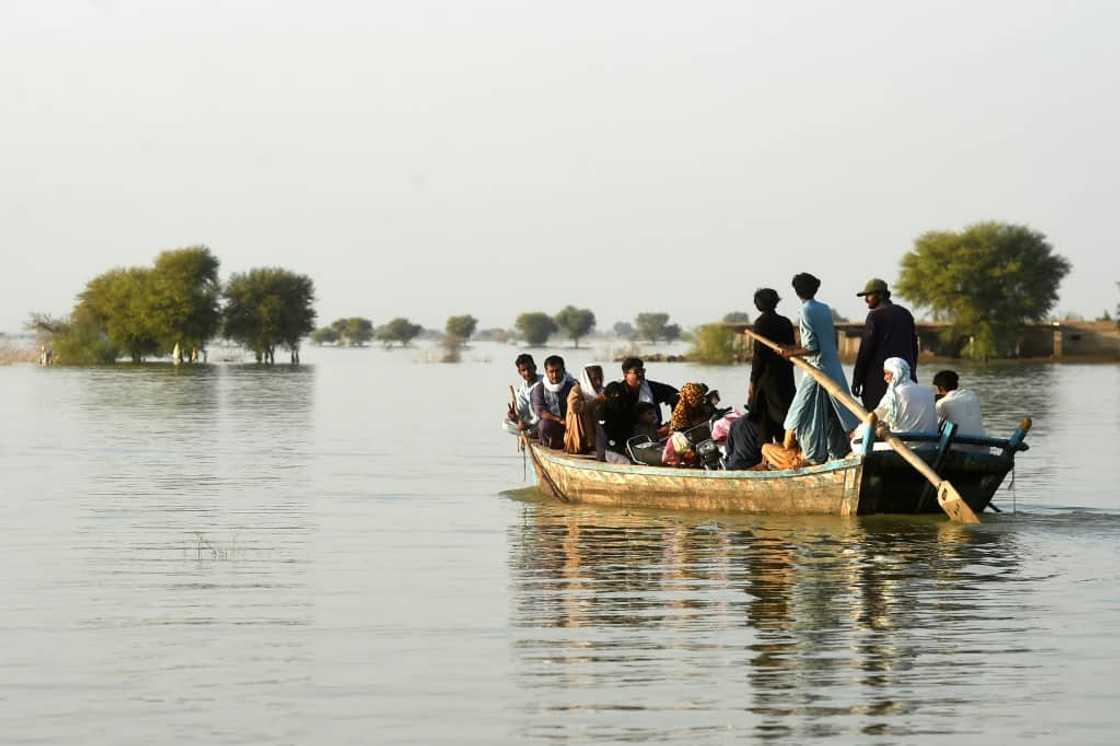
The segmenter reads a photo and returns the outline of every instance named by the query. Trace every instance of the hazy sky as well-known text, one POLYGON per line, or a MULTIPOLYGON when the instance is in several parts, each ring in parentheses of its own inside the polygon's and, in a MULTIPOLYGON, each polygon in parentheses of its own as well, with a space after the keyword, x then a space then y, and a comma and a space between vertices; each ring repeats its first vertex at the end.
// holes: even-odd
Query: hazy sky
POLYGON ((221 258, 223 275, 263 265, 287 266, 315 278, 321 320, 360 314, 380 323, 397 314, 440 328, 448 314, 471 312, 486 326, 507 326, 523 309, 554 312, 569 302, 595 310, 603 327, 643 310, 666 310, 687 326, 747 308, 755 287, 772 284, 788 298, 792 274, 809 270, 824 279, 820 297, 848 316, 862 313, 855 293, 868 276, 896 277, 899 258, 919 233, 991 219, 1025 223, 1044 232, 1075 267, 1063 285, 1060 309, 1095 315, 1117 304, 1120 257, 1113 228, 1120 202, 1120 3, 1112 2, 577 2, 352 2, 5 0, 0 4, 0 328, 15 332, 31 310, 65 313, 88 278, 112 266, 149 263, 160 250, 205 242, 221 258))

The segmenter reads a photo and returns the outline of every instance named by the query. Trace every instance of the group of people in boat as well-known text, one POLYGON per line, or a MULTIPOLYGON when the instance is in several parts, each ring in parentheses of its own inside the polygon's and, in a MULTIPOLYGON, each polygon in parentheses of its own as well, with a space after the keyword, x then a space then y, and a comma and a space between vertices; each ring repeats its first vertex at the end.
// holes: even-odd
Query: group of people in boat
POLYGON ((841 458, 863 447, 865 426, 810 375, 795 383, 791 358, 800 357, 833 380, 841 390, 857 397, 892 432, 936 432, 944 421, 954 422, 960 435, 985 436, 979 398, 971 391, 960 388, 959 375, 950 369, 935 374, 932 389, 917 384, 918 340, 911 312, 892 301, 886 282, 873 278, 857 295, 864 298, 868 311, 850 389, 837 350, 832 308, 816 298, 821 281, 807 272, 793 276, 792 287, 800 302, 798 342, 791 320, 776 311, 781 299, 772 287, 756 290, 753 301, 759 312, 753 331, 779 344, 780 353, 762 345, 755 345, 745 412, 719 408, 719 393, 698 382, 685 383, 680 389, 646 378, 643 360, 631 356, 621 363, 621 380, 606 382, 603 366, 587 365, 573 378, 560 355, 546 357, 541 375, 531 354, 520 354, 515 362, 521 382, 514 393, 502 426, 511 433, 528 435, 547 447, 615 463, 634 463, 636 443, 647 453, 656 448, 659 463, 677 466, 710 465, 693 435, 697 429, 719 447, 719 467, 730 469, 791 469, 841 458), (663 420, 662 406, 672 413, 668 422, 663 420))

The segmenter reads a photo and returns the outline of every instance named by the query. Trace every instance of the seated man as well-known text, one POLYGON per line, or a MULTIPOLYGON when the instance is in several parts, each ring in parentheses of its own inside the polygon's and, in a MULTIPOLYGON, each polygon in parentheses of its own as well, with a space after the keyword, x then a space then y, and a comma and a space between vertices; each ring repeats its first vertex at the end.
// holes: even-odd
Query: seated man
POLYGON ((554 449, 564 448, 565 423, 568 396, 572 387, 576 384, 576 380, 566 372, 564 361, 560 356, 552 355, 544 360, 545 376, 539 385, 533 388, 531 394, 532 408, 539 420, 538 427, 538 436, 541 444, 554 449))
POLYGON ((670 411, 676 407, 679 397, 678 391, 671 386, 658 382, 646 380, 644 365, 641 359, 634 357, 629 357, 622 362, 623 382, 625 386, 625 393, 634 408, 638 402, 647 402, 653 404, 656 409, 656 423, 659 429, 663 422, 660 408, 662 404, 667 405, 670 411))
MULTIPOLYGON (((938 428, 933 391, 912 381, 908 362, 898 357, 890 357, 883 364, 883 377, 888 386, 875 412, 879 420, 894 433, 915 432, 936 433, 938 428)), ((867 424, 862 424, 853 432, 853 449, 861 449, 867 424)), ((885 444, 876 444, 877 448, 881 446, 890 447, 885 444)))
MULTIPOLYGON (((942 370, 935 375, 933 382, 936 392, 936 414, 939 421, 951 421, 958 427, 957 434, 982 437, 986 437, 980 402, 975 393, 966 389, 959 389, 959 378, 957 372, 950 370, 942 370)), ((961 445, 955 447, 961 450, 970 450, 980 452, 987 452, 988 448, 981 445, 961 445)))
POLYGON ((531 355, 523 353, 516 358, 515 365, 522 381, 514 393, 514 401, 508 405, 506 417, 503 421, 502 426, 505 431, 517 435, 526 432, 532 437, 536 436, 538 418, 532 407, 531 398, 531 391, 542 381, 543 376, 537 373, 537 368, 534 360, 531 355))

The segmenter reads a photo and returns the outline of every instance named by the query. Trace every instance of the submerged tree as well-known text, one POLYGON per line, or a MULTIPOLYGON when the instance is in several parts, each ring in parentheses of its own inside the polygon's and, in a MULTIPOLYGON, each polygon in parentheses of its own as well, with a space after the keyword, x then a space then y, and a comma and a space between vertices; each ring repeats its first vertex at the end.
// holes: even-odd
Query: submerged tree
POLYGON ((412 340, 421 334, 423 327, 411 322, 405 318, 397 317, 375 331, 376 338, 384 343, 386 347, 391 347, 394 342, 398 343, 402 346, 408 346, 412 340))
MULTIPOLYGON (((665 336, 670 314, 661 312, 644 312, 638 314, 634 324, 637 336, 652 343, 657 341, 665 336)), ((676 333, 679 337, 679 326, 676 333)))
POLYGON ((148 307, 150 322, 164 349, 169 351, 177 345, 180 351, 180 358, 189 351, 203 349, 208 341, 219 332, 222 322, 222 314, 220 305, 221 291, 218 275, 220 263, 207 247, 201 245, 159 253, 150 276, 151 303, 148 307))
POLYGON ((556 323, 549 315, 542 312, 527 312, 520 315, 515 322, 515 328, 530 346, 542 346, 552 334, 558 330, 556 323))
POLYGON ((38 335, 43 343, 51 346, 55 363, 71 365, 89 365, 112 364, 120 357, 121 351, 108 337, 104 330, 90 311, 79 306, 69 317, 59 318, 34 312, 25 327, 38 335))
POLYGON ((99 327, 112 345, 137 363, 142 362, 144 358, 158 353, 161 347, 160 330, 153 321, 152 307, 156 300, 153 288, 153 270, 136 267, 110 270, 90 280, 80 295, 75 316, 99 327))
POLYGON ((936 319, 951 321, 954 337, 971 337, 970 354, 983 359, 1011 353, 1016 349, 1023 323, 1044 320, 1057 301, 1059 285, 1071 268, 1070 262, 1054 252, 1044 235, 1025 226, 994 222, 983 222, 969 226, 962 231, 931 231, 921 235, 915 242, 913 249, 903 256, 896 291, 916 305, 930 310, 936 319))
POLYGON ((596 322, 595 314, 589 309, 580 309, 569 304, 554 317, 555 324, 573 341, 573 346, 578 348, 578 340, 585 337, 594 329, 596 322))
POLYGON ((300 340, 314 329, 314 285, 309 277, 278 268, 260 268, 232 275, 225 289, 226 303, 224 311, 223 334, 254 352, 258 362, 273 364, 275 360, 275 348, 281 344, 289 349, 292 363, 299 363, 300 340))
POLYGON ((738 334, 725 322, 708 324, 698 327, 693 337, 692 346, 688 356, 691 361, 707 364, 729 364, 735 362, 739 349, 737 341, 738 334))
POLYGON ((309 338, 312 343, 316 345, 333 344, 338 342, 340 338, 338 331, 332 326, 326 326, 315 330, 311 333, 309 338))
POLYGON ((469 315, 452 316, 448 318, 445 327, 445 332, 448 337, 453 337, 463 341, 470 339, 474 334, 478 324, 477 319, 469 315))
POLYGON ((618 321, 612 327, 613 333, 618 337, 624 339, 630 339, 634 338, 636 332, 632 324, 622 321, 618 321))
POLYGON ((349 346, 361 346, 373 340, 374 336, 374 326, 371 320, 363 317, 351 317, 343 320, 341 336, 349 346))

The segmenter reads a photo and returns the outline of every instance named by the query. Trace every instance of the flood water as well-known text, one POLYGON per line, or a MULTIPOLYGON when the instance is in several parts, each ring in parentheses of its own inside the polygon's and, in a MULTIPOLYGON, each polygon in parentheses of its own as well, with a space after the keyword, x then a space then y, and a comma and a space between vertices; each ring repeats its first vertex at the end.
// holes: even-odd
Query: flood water
MULTIPOLYGON (((529 490, 513 439, 497 429, 514 375, 512 346, 477 345, 460 365, 426 364, 418 351, 308 349, 301 368, 220 365, 178 371, 165 366, 76 369, 0 368, 0 522, 0 733, 5 744, 316 743, 460 744, 657 742, 706 745, 758 740, 858 743, 1115 743, 1120 711, 1116 672, 1120 667, 1120 365, 1004 366, 962 370, 963 383, 981 393, 990 431, 1003 436, 1027 413, 1036 422, 1013 481, 978 527, 961 527, 936 517, 807 518, 710 515, 591 509, 552 503, 529 490)), ((649 377, 673 383, 704 379, 741 404, 748 369, 650 363, 649 377)), ((592 362, 593 351, 565 351, 571 365, 592 362)))

